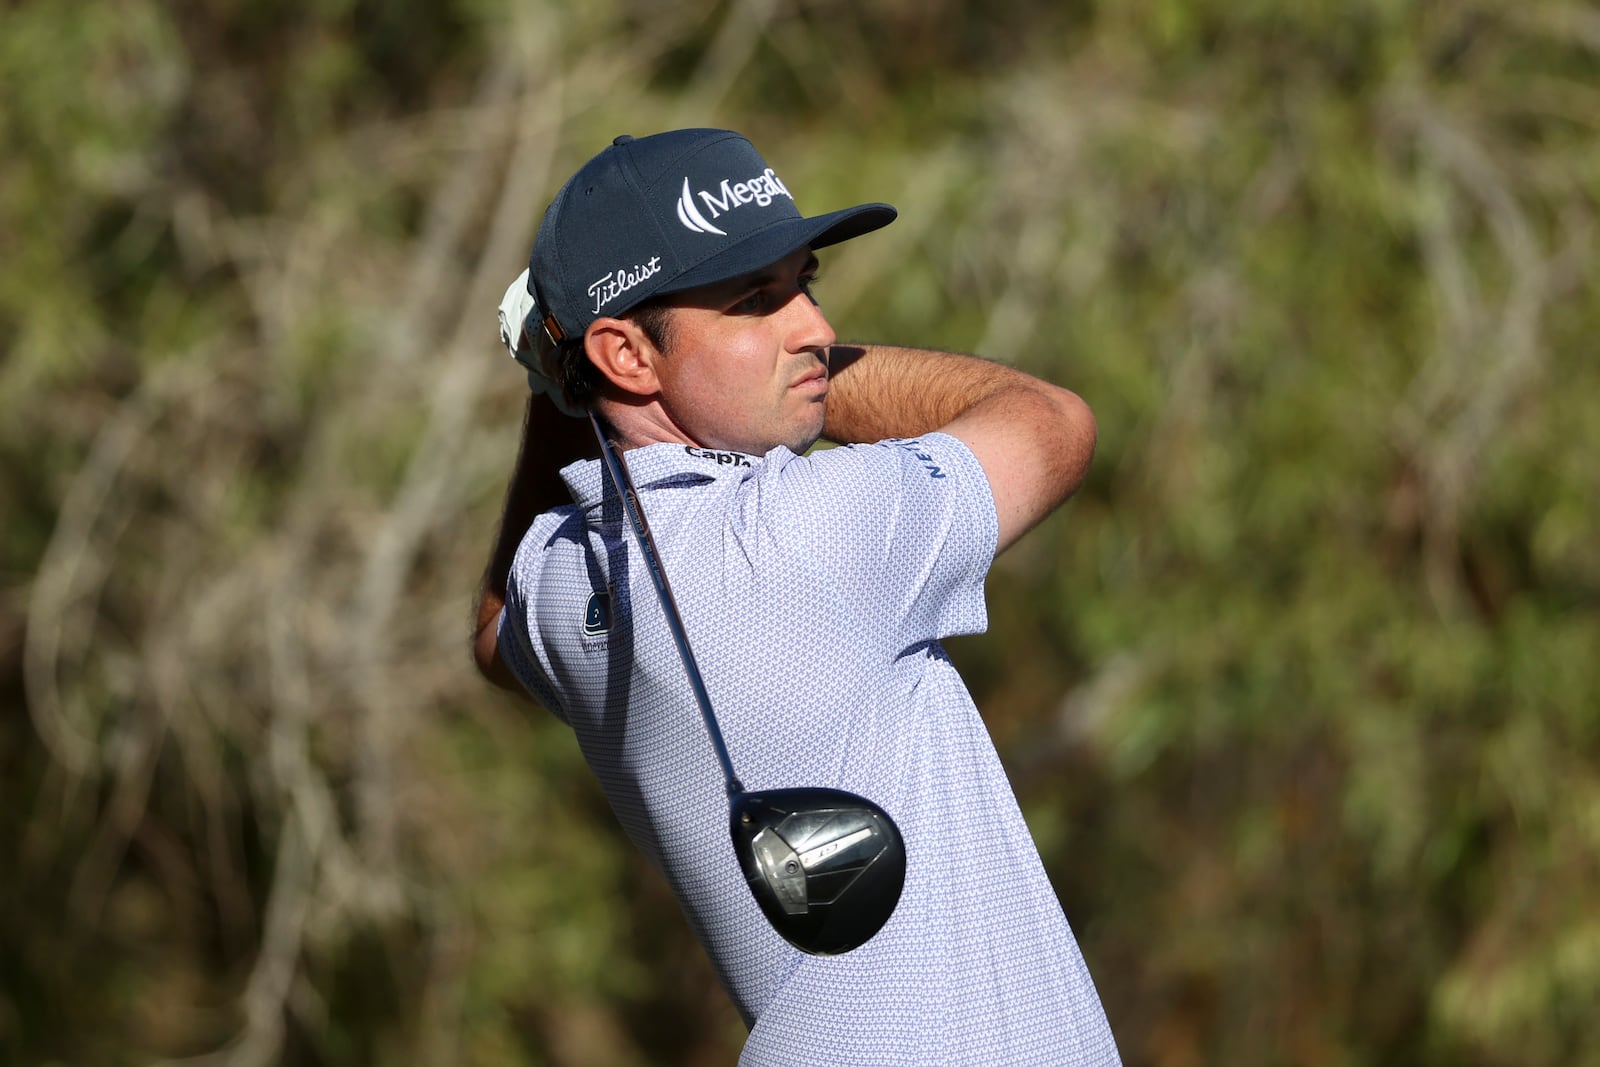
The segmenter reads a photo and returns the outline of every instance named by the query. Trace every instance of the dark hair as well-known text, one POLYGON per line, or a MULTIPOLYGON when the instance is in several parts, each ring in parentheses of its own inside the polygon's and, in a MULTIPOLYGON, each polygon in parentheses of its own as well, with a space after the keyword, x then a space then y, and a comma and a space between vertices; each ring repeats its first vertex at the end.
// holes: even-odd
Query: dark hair
MULTIPOLYGON (((546 365, 554 365, 557 380, 568 402, 580 408, 587 408, 598 393, 604 380, 600 370, 587 358, 582 335, 559 342, 554 346, 552 358, 546 365)), ((664 297, 647 301, 620 316, 634 321, 658 350, 667 351, 671 334, 669 305, 664 297)), ((550 342, 540 333, 541 347, 548 346, 550 342)))

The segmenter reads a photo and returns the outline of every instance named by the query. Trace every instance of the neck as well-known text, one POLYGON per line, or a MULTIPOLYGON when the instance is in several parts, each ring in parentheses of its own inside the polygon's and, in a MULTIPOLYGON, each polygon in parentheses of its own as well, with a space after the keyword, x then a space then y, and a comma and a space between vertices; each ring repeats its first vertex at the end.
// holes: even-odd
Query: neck
POLYGON ((602 422, 610 430, 610 439, 623 451, 658 443, 678 443, 687 445, 704 446, 703 442, 696 440, 673 420, 663 407, 658 398, 644 399, 630 396, 622 400, 607 396, 595 400, 595 409, 602 422))

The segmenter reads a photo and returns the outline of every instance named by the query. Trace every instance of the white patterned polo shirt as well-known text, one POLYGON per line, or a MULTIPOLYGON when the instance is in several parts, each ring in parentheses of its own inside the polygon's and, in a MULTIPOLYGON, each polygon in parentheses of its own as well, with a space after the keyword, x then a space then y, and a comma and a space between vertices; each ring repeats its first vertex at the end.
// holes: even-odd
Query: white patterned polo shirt
POLYGON ((515 556, 499 637, 500 654, 531 693, 572 728, 622 827, 665 876, 751 1032, 740 1061, 743 1065, 1040 1065, 1117 1064, 1117 1051, 1093 983, 1037 852, 986 729, 940 640, 986 628, 983 582, 998 542, 994 501, 978 461, 960 440, 937 432, 916 440, 832 448, 801 457, 781 447, 761 458, 662 443, 632 450, 626 458, 738 774, 749 791, 811 786, 858 792, 886 809, 904 835, 908 869, 902 898, 885 928, 858 949, 835 957, 806 956, 772 931, 746 885, 730 842, 723 779, 640 551, 598 459, 562 471, 576 504, 540 515, 515 556))

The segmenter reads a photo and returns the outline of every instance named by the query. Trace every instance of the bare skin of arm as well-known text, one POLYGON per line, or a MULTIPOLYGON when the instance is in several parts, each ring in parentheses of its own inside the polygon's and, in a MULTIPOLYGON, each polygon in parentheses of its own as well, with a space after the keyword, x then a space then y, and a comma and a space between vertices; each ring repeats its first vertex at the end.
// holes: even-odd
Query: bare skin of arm
POLYGON ((518 547, 537 514, 572 501, 559 473, 562 467, 582 458, 600 454, 588 420, 564 416, 545 396, 531 395, 525 415, 522 442, 507 494, 493 552, 483 580, 477 607, 474 660, 483 677, 508 691, 527 698, 526 692, 497 653, 498 621, 504 603, 510 570, 518 547))
POLYGON ((941 431, 959 438, 973 450, 989 481, 999 520, 998 553, 1008 547, 1061 504, 1082 484, 1094 451, 1097 427, 1088 406, 1075 393, 1000 364, 974 357, 918 349, 835 344, 830 352, 830 388, 825 408, 824 437, 840 443, 869 442, 941 431))

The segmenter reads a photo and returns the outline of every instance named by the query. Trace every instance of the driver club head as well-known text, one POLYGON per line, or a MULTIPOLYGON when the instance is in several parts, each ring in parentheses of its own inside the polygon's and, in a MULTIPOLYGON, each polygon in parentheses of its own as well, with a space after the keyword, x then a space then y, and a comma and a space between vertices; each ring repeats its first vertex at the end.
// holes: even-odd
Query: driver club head
POLYGON ((735 851, 753 895, 776 931, 794 946, 813 955, 837 955, 852 950, 871 938, 888 921, 900 897, 906 870, 904 843, 897 826, 881 808, 865 798, 838 789, 795 788, 734 794, 731 799, 731 831, 735 851))

